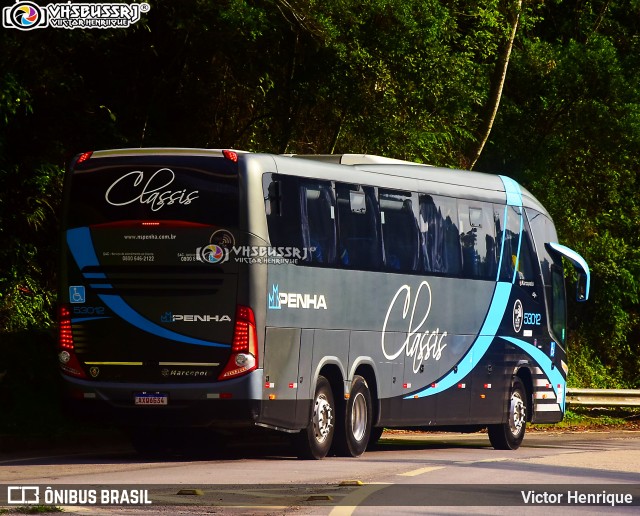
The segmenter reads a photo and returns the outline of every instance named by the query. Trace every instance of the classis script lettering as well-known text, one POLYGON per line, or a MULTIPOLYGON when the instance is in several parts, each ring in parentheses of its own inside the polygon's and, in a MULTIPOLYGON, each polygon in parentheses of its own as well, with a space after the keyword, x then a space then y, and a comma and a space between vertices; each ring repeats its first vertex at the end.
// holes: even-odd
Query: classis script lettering
POLYGON ((443 338, 447 336, 448 332, 441 332, 439 328, 429 330, 425 325, 430 314, 432 302, 432 295, 431 288, 428 282, 422 280, 412 300, 411 286, 405 284, 396 292, 388 308, 384 322, 382 334, 382 350, 387 360, 393 360, 404 352, 406 356, 413 359, 413 370, 416 374, 424 362, 430 359, 439 361, 447 344, 442 342, 443 338), (398 302, 402 303, 402 320, 407 326, 406 337, 399 349, 394 351, 389 349, 390 345, 385 339, 390 316, 398 302), (416 313, 417 308, 426 304, 424 315, 420 318, 420 314, 416 313))
POLYGON ((145 173, 141 171, 132 171, 119 178, 110 185, 105 194, 105 201, 114 206, 124 206, 137 202, 149 205, 152 211, 158 211, 164 207, 176 203, 183 205, 188 205, 199 197, 197 189, 188 193, 186 189, 178 190, 172 190, 170 186, 175 178, 175 174, 170 168, 162 168, 153 173, 145 182, 145 173))

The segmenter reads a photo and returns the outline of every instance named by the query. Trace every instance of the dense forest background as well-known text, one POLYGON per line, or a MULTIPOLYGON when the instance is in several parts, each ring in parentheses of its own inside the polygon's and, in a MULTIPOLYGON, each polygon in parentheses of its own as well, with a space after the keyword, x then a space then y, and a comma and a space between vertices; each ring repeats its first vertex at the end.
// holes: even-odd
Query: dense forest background
POLYGON ((570 308, 570 386, 640 388, 640 0, 151 0, 151 11, 130 29, 92 30, 39 29, 28 32, 2 28, 0 39, 0 341, 24 343, 55 325, 58 218, 64 166, 79 152, 104 148, 150 146, 225 147, 281 153, 372 153, 437 165, 507 174, 521 182, 546 205, 556 222, 561 241, 584 255, 592 269, 592 300, 570 308))

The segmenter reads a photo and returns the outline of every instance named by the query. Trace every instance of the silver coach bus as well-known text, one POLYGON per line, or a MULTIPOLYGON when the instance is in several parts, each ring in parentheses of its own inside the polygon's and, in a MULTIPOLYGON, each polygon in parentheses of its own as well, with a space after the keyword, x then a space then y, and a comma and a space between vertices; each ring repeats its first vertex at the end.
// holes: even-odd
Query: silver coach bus
POLYGON ((494 448, 515 450, 522 442, 527 422, 550 423, 563 419, 567 370, 563 255, 578 271, 577 299, 589 298, 589 267, 577 253, 559 244, 550 215, 530 193, 508 177, 430 167, 368 155, 288 156, 202 149, 131 149, 90 152, 77 156, 65 177, 58 355, 72 410, 131 428, 135 447, 142 451, 159 448, 178 435, 173 429, 207 428, 222 434, 259 426, 292 434, 300 457, 320 459, 330 453, 357 457, 379 438, 384 427, 472 431, 486 426, 494 448))

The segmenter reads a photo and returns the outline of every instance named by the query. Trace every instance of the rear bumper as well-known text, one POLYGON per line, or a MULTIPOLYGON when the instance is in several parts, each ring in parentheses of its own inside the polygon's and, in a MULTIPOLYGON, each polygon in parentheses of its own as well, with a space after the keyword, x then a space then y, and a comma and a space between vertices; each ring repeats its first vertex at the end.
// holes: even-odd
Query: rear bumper
POLYGON ((75 419, 96 421, 121 426, 195 427, 202 426, 227 428, 234 427, 253 427, 259 418, 262 406, 261 394, 262 390, 262 370, 257 370, 242 378, 209 384, 146 384, 97 382, 77 379, 65 376, 67 391, 65 406, 67 414, 75 419), (169 404, 160 406, 135 406, 134 395, 142 392, 167 394, 169 404))

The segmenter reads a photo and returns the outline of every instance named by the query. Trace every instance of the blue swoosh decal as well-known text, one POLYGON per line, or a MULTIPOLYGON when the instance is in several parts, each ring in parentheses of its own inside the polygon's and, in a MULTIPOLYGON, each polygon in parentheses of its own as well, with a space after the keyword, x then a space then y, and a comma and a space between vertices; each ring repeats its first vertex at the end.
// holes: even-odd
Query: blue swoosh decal
POLYGON ((475 368, 487 351, 494 339, 505 312, 510 296, 512 284, 507 282, 499 282, 496 285, 492 302, 479 335, 474 342, 466 357, 458 365, 457 372, 451 372, 435 384, 435 386, 430 386, 419 392, 405 397, 405 399, 420 398, 436 394, 445 390, 455 385, 475 368))
POLYGON ((105 319, 109 319, 112 317, 104 316, 97 316, 95 317, 87 317, 73 318, 71 319, 71 323, 80 323, 88 321, 105 319))
POLYGON ((506 176, 499 176, 502 181, 505 188, 506 199, 507 205, 512 206, 523 206, 522 196, 522 192, 519 184, 514 180, 506 176))
POLYGON ((89 228, 87 226, 73 229, 67 231, 67 244, 80 270, 90 266, 99 266, 99 262, 95 252, 89 228))
POLYGON ((505 189, 506 201, 503 234, 500 255, 500 261, 497 274, 496 285, 488 312, 480 332, 464 358, 458 365, 457 371, 452 371, 434 384, 418 392, 405 396, 404 399, 421 398, 439 393, 455 385, 475 368, 486 353, 494 340, 506 310, 516 275, 515 271, 511 282, 502 282, 498 281, 500 273, 504 248, 507 223, 508 206, 515 206, 520 208, 520 231, 516 262, 516 270, 519 258, 523 229, 522 193, 518 183, 512 179, 505 176, 500 176, 505 189))
POLYGON ((162 327, 154 323, 142 316, 127 304, 119 295, 97 294, 101 301, 115 313, 123 319, 134 326, 148 333, 167 339, 186 343, 212 347, 230 348, 230 345, 206 341, 182 335, 162 327))
POLYGON ((552 367, 553 363, 550 358, 535 346, 519 339, 505 336, 501 336, 499 337, 513 344, 521 349, 533 358, 539 367, 540 367, 551 383, 556 396, 561 402, 564 412, 564 388, 562 393, 559 393, 558 385, 564 385, 566 381, 558 369, 554 367, 552 367))
MULTIPOLYGON (((122 319, 145 332, 167 339, 184 343, 211 347, 230 348, 232 345, 207 341, 186 336, 166 329, 142 316, 124 301, 120 296, 112 294, 98 294, 99 298, 117 315, 122 319)), ((100 265, 93 244, 90 230, 87 226, 67 230, 67 244, 80 270, 86 267, 100 265)), ((110 289, 114 287, 107 284, 100 284, 96 285, 90 284, 90 288, 110 289)), ((90 273, 84 277, 93 278, 99 278, 98 273, 90 273)))

